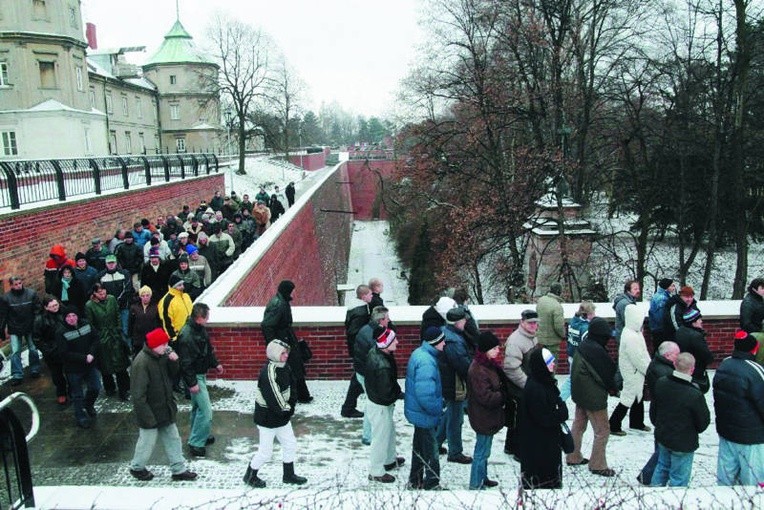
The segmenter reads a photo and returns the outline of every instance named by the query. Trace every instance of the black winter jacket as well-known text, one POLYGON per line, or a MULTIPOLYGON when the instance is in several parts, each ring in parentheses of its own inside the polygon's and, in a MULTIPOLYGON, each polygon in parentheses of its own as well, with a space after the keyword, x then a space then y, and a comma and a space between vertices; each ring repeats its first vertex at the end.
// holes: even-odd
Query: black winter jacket
POLYGON ((254 421, 258 425, 268 428, 278 428, 287 424, 294 412, 297 393, 291 391, 293 379, 289 365, 280 366, 277 362, 269 361, 261 370, 259 375, 255 403, 254 421))
POLYGON ((36 292, 29 288, 23 288, 19 291, 11 290, 5 294, 0 299, 0 332, 7 327, 9 334, 16 335, 24 335, 32 333, 35 318, 42 310, 41 303, 36 292))
POLYGON ((134 414, 139 428, 150 429, 163 427, 175 422, 177 411, 177 407, 173 392, 173 382, 179 370, 178 362, 170 361, 167 354, 159 355, 145 345, 132 362, 130 388, 134 414))
POLYGON ((707 393, 710 387, 710 383, 707 376, 706 371, 707 366, 713 362, 713 355, 708 346, 706 340, 706 334, 704 330, 691 327, 692 326, 681 326, 676 333, 676 342, 679 346, 681 352, 687 352, 693 355, 695 359, 695 370, 692 377, 703 393, 707 393))
POLYGON ((674 370, 674 364, 668 360, 656 353, 650 363, 647 370, 645 378, 647 386, 651 395, 655 395, 655 383, 662 377, 671 375, 674 370))
POLYGON ((112 271, 105 270, 98 273, 96 277, 96 281, 102 284, 109 294, 114 296, 117 300, 120 309, 128 309, 132 302, 135 291, 131 279, 130 273, 122 269, 116 269, 112 271))
POLYGON ((41 351, 46 360, 56 362, 62 362, 63 359, 57 342, 56 335, 59 328, 63 326, 64 322, 63 314, 59 311, 58 313, 54 314, 44 310, 42 314, 36 317, 33 329, 33 336, 36 347, 41 351))
POLYGON ((63 359, 65 373, 83 373, 90 367, 95 367, 97 364, 97 359, 88 364, 86 359, 88 354, 97 357, 99 338, 97 330, 91 326, 88 322, 81 319, 76 326, 73 327, 64 322, 61 327, 57 330, 56 339, 58 345, 58 349, 63 359))
POLYGON ((394 404, 401 392, 397 379, 397 366, 394 358, 392 354, 386 353, 375 347, 369 351, 366 364, 365 387, 367 397, 374 403, 383 406, 387 406, 394 404))
POLYGON ((292 350, 297 344, 297 338, 292 327, 292 318, 291 307, 289 299, 277 293, 268 303, 264 312, 264 317, 261 326, 265 339, 266 344, 275 339, 279 339, 287 343, 292 350))
POLYGON ((346 340, 348 348, 349 356, 353 358, 354 345, 356 336, 362 327, 368 323, 370 319, 370 309, 367 303, 350 309, 346 313, 345 324, 346 336, 346 340))
POLYGON ((176 347, 180 362, 181 376, 188 387, 194 387, 197 383, 196 374, 206 374, 208 370, 217 367, 219 363, 215 355, 213 347, 210 343, 208 334, 204 326, 197 324, 190 316, 177 338, 176 347))
POLYGON ((754 356, 749 353, 734 350, 731 356, 722 361, 716 372, 713 381, 713 389, 716 424, 717 431, 720 436, 730 441, 741 444, 764 444, 764 368, 754 361, 754 356))
POLYGON ((672 451, 683 452, 693 452, 699 447, 698 436, 710 425, 710 414, 702 392, 689 381, 683 379, 674 372, 669 376, 660 378, 655 385, 655 393, 650 410, 650 418, 655 427, 655 440, 672 451))
POLYGON ((749 290, 748 294, 743 299, 740 308, 740 328, 750 333, 764 331, 764 325, 761 324, 764 319, 764 299, 757 294, 749 290))
POLYGON ((377 325, 377 321, 371 321, 362 327, 355 336, 353 351, 353 368, 356 373, 365 377, 366 373, 366 365, 368 357, 368 353, 375 348, 375 341, 373 338, 373 328, 377 325))

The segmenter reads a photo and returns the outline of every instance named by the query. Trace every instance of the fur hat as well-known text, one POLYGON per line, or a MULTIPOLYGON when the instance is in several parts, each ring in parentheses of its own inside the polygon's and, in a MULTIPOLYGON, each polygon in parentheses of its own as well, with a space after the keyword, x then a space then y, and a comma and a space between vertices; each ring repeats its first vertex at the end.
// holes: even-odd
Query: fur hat
POLYGON ((374 338, 378 349, 384 349, 388 347, 392 344, 396 337, 395 331, 380 325, 376 325, 373 331, 374 338))
POLYGON ((445 336, 441 329, 435 326, 431 326, 427 328, 424 334, 423 340, 431 345, 435 346, 445 340, 445 336))
POLYGON ((659 287, 665 290, 667 290, 673 283, 673 279, 667 278, 662 278, 658 283, 659 287))
POLYGON ((477 340, 477 347, 480 352, 486 353, 495 347, 499 346, 499 340, 491 331, 485 331, 481 332, 477 340))
POLYGON ((735 333, 734 340, 734 350, 738 351, 747 352, 751 352, 758 344, 757 339, 747 332, 743 330, 740 330, 735 333))
POLYGON ((151 350, 163 344, 167 344, 170 340, 168 335, 163 328, 156 328, 146 334, 146 344, 151 350))

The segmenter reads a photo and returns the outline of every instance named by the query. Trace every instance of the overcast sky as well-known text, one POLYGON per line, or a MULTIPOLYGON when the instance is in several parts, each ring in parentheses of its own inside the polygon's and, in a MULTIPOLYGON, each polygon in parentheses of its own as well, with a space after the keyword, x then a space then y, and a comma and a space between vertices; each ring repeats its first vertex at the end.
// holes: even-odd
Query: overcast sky
MULTIPOLYGON (((421 32, 417 24, 422 0, 388 0, 384 3, 364 0, 179 0, 181 22, 199 46, 203 45, 208 21, 217 9, 234 15, 242 21, 261 28, 275 39, 289 62, 309 86, 310 108, 316 111, 322 102, 338 101, 345 109, 368 116, 383 115, 392 101, 399 82, 404 76, 415 55, 415 47, 421 40, 421 32)), ((109 0, 82 0, 83 20, 96 24, 99 49, 129 46, 146 46, 146 54, 129 59, 137 63, 151 55, 158 47, 176 19, 176 0, 132 0, 128 2, 116 2, 109 0)))

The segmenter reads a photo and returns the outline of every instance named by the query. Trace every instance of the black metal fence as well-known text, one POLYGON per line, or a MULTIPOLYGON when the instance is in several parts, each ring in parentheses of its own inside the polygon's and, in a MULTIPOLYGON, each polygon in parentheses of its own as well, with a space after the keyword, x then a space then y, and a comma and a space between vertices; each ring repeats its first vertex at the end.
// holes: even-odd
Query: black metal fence
POLYGON ((106 190, 127 189, 137 186, 149 186, 154 183, 175 181, 219 171, 219 162, 217 156, 211 153, 185 154, 171 154, 42 160, 26 160, 0 161, 0 208, 19 209, 24 205, 54 200, 63 201, 73 197, 91 194, 100 194, 106 190))

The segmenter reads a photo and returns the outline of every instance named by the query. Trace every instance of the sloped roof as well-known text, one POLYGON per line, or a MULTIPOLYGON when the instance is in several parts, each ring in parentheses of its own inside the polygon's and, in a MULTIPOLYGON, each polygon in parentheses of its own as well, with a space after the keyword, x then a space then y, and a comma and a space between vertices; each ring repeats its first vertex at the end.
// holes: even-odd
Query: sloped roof
POLYGON ((173 26, 165 36, 164 40, 158 51, 148 59, 144 66, 149 66, 165 64, 186 63, 209 64, 215 64, 214 60, 203 54, 195 45, 192 37, 185 29, 178 19, 173 26))

